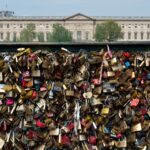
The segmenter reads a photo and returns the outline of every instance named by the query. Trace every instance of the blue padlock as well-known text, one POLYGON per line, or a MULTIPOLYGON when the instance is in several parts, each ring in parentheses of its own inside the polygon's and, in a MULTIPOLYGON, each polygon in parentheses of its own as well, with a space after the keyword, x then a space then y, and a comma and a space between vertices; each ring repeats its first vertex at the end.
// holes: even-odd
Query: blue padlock
POLYGON ((126 68, 129 68, 131 65, 129 61, 126 61, 125 64, 126 68))

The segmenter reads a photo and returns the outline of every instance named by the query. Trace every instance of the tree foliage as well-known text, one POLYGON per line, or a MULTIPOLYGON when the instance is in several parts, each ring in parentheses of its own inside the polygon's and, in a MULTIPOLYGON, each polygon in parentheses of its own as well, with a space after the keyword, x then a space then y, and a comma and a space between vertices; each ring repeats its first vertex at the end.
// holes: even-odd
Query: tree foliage
POLYGON ((48 41, 53 42, 68 42, 72 41, 72 37, 71 32, 59 24, 54 24, 53 27, 53 31, 50 35, 49 33, 47 40, 48 38, 48 41))
POLYGON ((116 22, 112 21, 107 21, 101 24, 96 26, 96 28, 95 37, 96 41, 101 41, 99 42, 106 41, 115 41, 123 37, 122 36, 121 28, 116 22))
POLYGON ((23 42, 32 42, 35 36, 35 24, 31 23, 29 24, 28 24, 26 28, 21 31, 20 37, 20 41, 23 42))

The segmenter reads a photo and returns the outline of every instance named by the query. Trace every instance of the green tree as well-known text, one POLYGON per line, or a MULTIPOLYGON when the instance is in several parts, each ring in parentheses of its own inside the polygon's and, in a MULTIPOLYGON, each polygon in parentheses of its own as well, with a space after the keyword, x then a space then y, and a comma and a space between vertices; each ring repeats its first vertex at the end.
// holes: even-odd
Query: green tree
POLYGON ((53 32, 49 35, 48 40, 48 41, 53 42, 71 42, 72 41, 72 37, 71 32, 62 26, 58 24, 54 24, 53 27, 53 32))
POLYGON ((23 42, 32 42, 35 36, 35 24, 31 23, 29 24, 28 24, 26 28, 21 31, 20 37, 20 41, 23 42))
POLYGON ((37 32, 38 41, 40 42, 44 42, 44 33, 43 32, 39 32, 38 34, 37 32))
POLYGON ((96 26, 95 37, 96 41, 102 42, 103 41, 116 41, 120 38, 122 38, 122 36, 121 27, 114 21, 107 21, 101 24, 96 26))

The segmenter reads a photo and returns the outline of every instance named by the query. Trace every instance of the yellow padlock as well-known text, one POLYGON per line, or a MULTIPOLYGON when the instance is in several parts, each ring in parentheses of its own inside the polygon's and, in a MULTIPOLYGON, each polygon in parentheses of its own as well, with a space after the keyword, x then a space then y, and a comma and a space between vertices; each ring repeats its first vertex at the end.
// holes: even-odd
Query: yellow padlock
POLYGON ((102 107, 101 114, 103 115, 107 115, 109 112, 109 108, 107 107, 103 108, 102 107))

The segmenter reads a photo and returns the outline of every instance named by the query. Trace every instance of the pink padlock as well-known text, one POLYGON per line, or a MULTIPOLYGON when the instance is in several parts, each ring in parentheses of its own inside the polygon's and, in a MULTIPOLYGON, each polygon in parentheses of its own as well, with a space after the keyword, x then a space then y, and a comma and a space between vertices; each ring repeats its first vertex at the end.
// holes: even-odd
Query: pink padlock
POLYGON ((22 74, 23 78, 27 78, 30 77, 30 72, 28 71, 23 72, 23 76, 22 74))
POLYGON ((13 98, 8 98, 6 101, 6 105, 8 105, 9 106, 14 104, 14 102, 13 98))
POLYGON ((46 91, 47 90, 46 87, 40 87, 40 91, 43 92, 41 91, 46 91))
POLYGON ((93 145, 95 145, 97 141, 97 140, 96 136, 92 136, 92 135, 88 137, 88 142, 93 145))
POLYGON ((45 128, 46 127, 44 123, 39 120, 36 120, 36 124, 38 127, 45 128))
POLYGON ((98 78, 96 79, 92 79, 93 84, 96 85, 100 85, 101 83, 100 79, 98 78))

